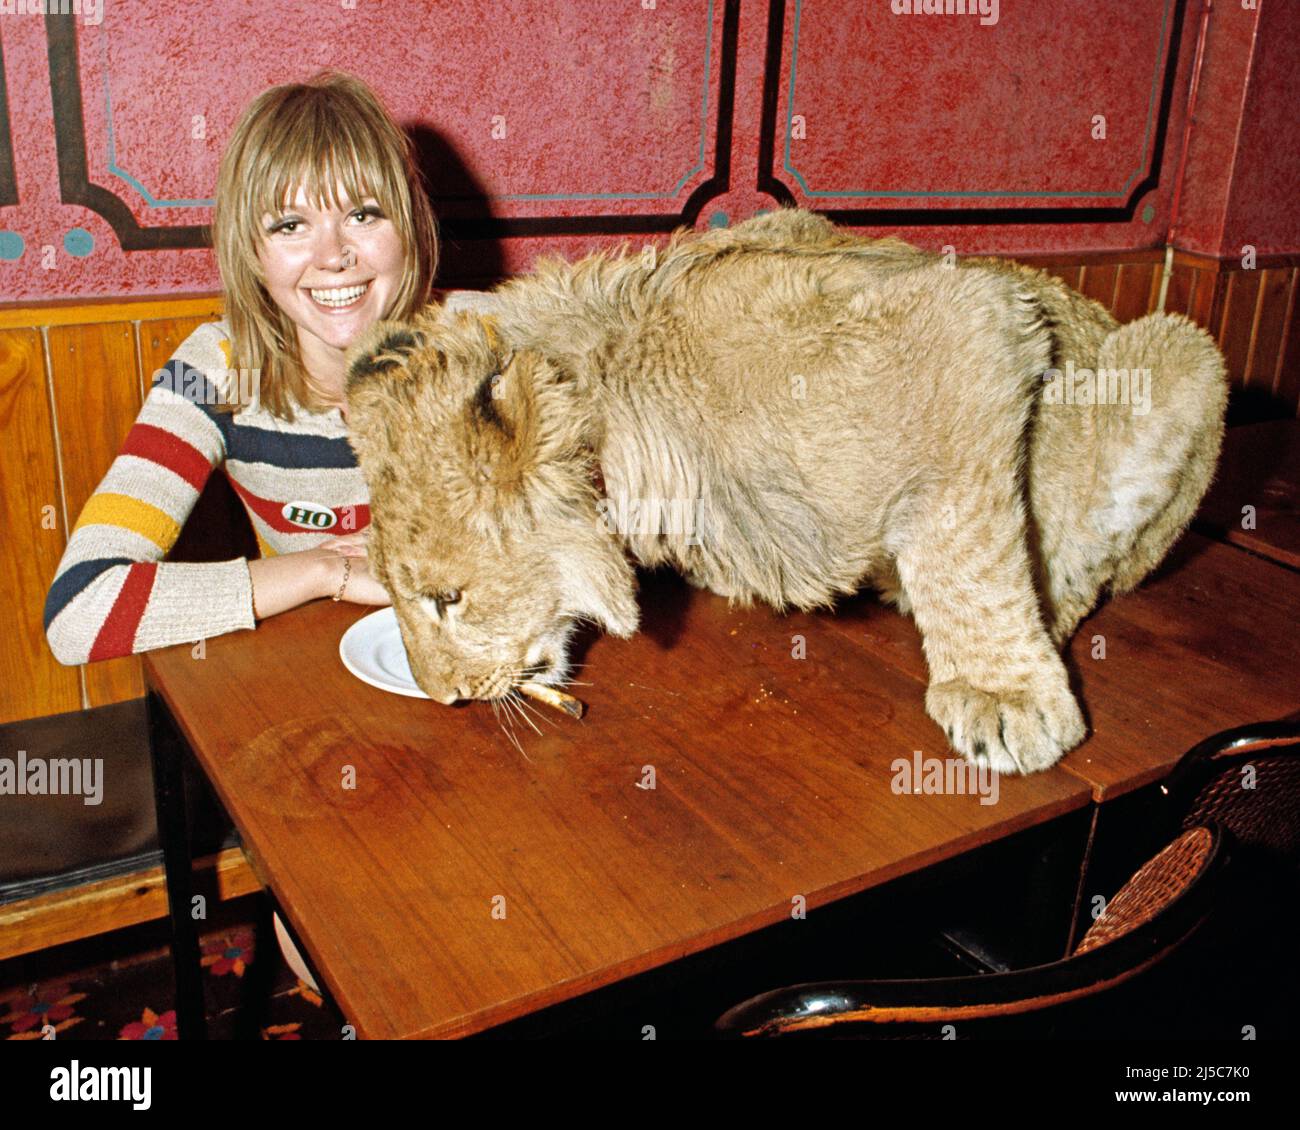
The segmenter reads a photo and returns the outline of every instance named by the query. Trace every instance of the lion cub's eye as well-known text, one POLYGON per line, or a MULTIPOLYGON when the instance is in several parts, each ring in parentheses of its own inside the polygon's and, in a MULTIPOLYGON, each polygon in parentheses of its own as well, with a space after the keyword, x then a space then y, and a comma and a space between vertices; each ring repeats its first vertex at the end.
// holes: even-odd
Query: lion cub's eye
POLYGON ((434 602, 439 618, 444 617, 447 606, 458 604, 462 598, 462 592, 457 589, 452 589, 423 594, 423 599, 434 602))

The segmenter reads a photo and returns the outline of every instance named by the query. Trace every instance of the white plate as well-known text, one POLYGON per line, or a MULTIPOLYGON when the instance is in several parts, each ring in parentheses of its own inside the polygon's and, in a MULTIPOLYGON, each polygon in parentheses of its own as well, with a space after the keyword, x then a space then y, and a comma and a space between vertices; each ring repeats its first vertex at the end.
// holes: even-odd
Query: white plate
POLYGON ((344 633, 339 646, 340 657, 346 668, 359 679, 377 688, 404 696, 428 699, 413 678, 394 609, 389 605, 357 621, 344 633))

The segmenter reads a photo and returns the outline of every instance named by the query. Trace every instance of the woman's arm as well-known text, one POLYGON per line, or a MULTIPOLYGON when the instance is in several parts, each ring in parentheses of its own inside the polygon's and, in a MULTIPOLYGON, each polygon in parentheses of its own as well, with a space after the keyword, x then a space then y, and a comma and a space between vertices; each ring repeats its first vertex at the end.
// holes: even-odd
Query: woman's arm
MULTIPOLYGON (((245 558, 209 563, 165 562, 213 469, 226 460, 225 430, 231 417, 215 412, 225 365, 216 328, 200 326, 168 365, 160 370, 115 460, 83 508, 70 536, 45 601, 44 625, 51 652, 66 666, 112 658, 254 627, 254 577, 245 558)), ((257 572, 269 579, 262 616, 325 594, 332 567, 342 571, 343 560, 328 561, 320 552, 285 554, 282 560, 255 563, 257 572)))
MULTIPOLYGON (((300 552, 247 561, 252 587, 252 603, 256 619, 261 620, 326 595, 326 588, 333 568, 341 574, 343 563, 338 554, 328 550, 314 549, 300 552)), ((337 591, 337 587, 329 595, 337 591)))
POLYGON ((253 603, 257 620, 261 620, 318 598, 342 593, 341 600, 370 605, 386 605, 391 603, 388 593, 370 573, 364 547, 358 546, 334 548, 320 546, 309 550, 247 562, 253 588, 253 603), (345 564, 345 557, 351 560, 350 567, 345 564))
POLYGON ((254 626, 248 570, 243 558, 214 563, 171 563, 162 561, 178 537, 211 472, 225 457, 223 433, 204 393, 210 386, 199 374, 176 360, 160 371, 115 460, 83 508, 71 533, 45 601, 44 622, 48 643, 58 662, 72 665, 114 657, 254 626))

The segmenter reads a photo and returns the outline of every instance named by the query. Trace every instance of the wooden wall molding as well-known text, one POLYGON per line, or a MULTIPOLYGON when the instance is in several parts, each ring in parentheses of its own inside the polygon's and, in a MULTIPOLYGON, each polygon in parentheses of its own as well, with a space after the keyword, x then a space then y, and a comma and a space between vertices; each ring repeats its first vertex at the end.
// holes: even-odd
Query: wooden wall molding
POLYGON ((24 304, 0 304, 0 330, 28 327, 41 327, 147 321, 159 318, 193 317, 208 320, 217 320, 224 314, 224 298, 219 294, 111 299, 87 301, 54 300, 49 302, 24 304))

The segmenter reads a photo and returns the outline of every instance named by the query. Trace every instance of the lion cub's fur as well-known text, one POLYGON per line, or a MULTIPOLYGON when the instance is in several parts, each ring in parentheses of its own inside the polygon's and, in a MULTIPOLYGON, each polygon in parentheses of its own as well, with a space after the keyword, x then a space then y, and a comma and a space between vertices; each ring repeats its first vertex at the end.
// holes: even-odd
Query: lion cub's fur
POLYGON ((498 697, 525 674, 561 682, 572 625, 584 617, 626 636, 638 623, 631 564, 673 563, 694 582, 739 602, 812 609, 872 583, 917 620, 931 673, 925 705, 956 749, 1003 772, 1046 769, 1086 734, 1058 649, 1105 592, 1131 589, 1157 564, 1189 520, 1213 475, 1227 394, 1222 358, 1208 335, 1180 316, 1150 315, 1121 328, 1104 309, 1042 272, 990 259, 954 265, 895 240, 862 240, 807 212, 780 211, 710 233, 678 233, 659 254, 596 254, 573 264, 553 260, 497 289, 496 318, 430 309, 410 325, 380 324, 351 352, 348 391, 353 444, 372 492, 372 565, 391 592, 416 680, 433 698, 498 697), (1077 368, 1150 368, 1150 410, 1051 401, 1043 374, 1069 362, 1077 368), (631 501, 691 520, 651 528, 626 521, 631 501), (602 499, 591 474, 598 465, 608 497, 602 499))

